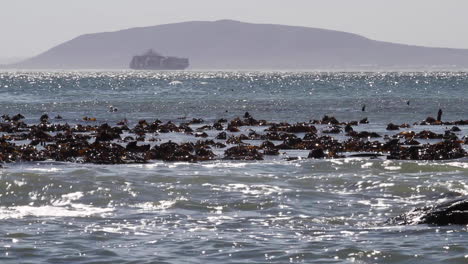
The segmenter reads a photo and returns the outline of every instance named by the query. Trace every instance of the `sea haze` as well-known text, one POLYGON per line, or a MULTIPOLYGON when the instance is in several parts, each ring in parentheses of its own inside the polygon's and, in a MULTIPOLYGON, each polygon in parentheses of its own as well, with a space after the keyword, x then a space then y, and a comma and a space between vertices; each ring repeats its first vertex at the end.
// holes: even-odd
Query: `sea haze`
MULTIPOLYGON (((95 165, 57 162, 21 163, 4 164, 0 174, 0 263, 7 263, 237 263, 467 263, 467 226, 400 226, 384 225, 385 220, 416 207, 462 195, 468 195, 468 164, 466 159, 434 162, 355 158, 324 160, 303 159, 288 161, 282 157, 252 162, 223 160, 195 163, 153 161, 146 164, 120 165, 95 165)), ((12 115, 22 113, 28 123, 38 123, 40 115, 48 113, 52 122, 83 123, 82 116, 96 117, 96 124, 107 122, 112 125, 126 117, 132 127, 139 119, 184 122, 195 117, 211 122, 220 118, 231 118, 242 115, 247 111, 257 119, 292 122, 319 119, 324 115, 333 115, 343 121, 358 120, 368 116, 370 124, 357 126, 356 130, 371 130, 386 135, 385 124, 419 121, 443 108, 443 120, 468 119, 466 90, 468 83, 468 73, 312 73, 290 72, 167 72, 124 71, 104 72, 61 72, 0 72, 0 113, 12 115), (55 115, 61 115, 63 120, 52 120, 55 115), (110 106, 117 108, 118 112, 109 112, 110 106)), ((186 138, 183 133, 160 133, 154 138, 178 141, 186 138)), ((287 155, 304 157, 308 152, 292 151, 287 155)), ((431 130, 442 133, 449 128, 434 125, 431 130)), ((468 134, 468 127, 460 126, 459 138, 468 134)), ((416 126, 410 129, 418 131, 425 128, 416 126)), ((326 125, 318 125, 320 131, 326 125)))

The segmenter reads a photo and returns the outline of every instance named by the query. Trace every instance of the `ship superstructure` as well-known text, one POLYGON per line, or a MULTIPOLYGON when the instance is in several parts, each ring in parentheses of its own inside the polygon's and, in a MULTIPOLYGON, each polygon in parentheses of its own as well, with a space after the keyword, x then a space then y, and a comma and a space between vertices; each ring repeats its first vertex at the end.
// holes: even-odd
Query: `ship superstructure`
POLYGON ((150 49, 146 53, 142 55, 134 56, 130 64, 130 68, 138 70, 142 69, 147 70, 182 70, 188 68, 189 64, 189 58, 181 58, 169 56, 164 56, 150 49))

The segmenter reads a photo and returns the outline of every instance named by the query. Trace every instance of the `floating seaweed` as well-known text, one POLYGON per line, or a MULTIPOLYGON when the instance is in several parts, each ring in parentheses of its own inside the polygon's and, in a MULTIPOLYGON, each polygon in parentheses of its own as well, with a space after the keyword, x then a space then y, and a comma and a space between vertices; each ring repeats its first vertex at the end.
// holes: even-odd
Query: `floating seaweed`
MULTIPOLYGON (((250 113, 246 113, 242 116, 231 120, 219 119, 211 124, 200 118, 194 118, 185 123, 139 120, 131 128, 128 120, 122 120, 114 126, 106 123, 91 124, 87 121, 97 122, 96 118, 84 117, 83 122, 73 125, 66 123, 52 123, 47 113, 41 116, 38 124, 25 124, 23 115, 17 114, 13 116, 3 115, 0 124, 0 162, 42 161, 47 160, 104 164, 143 163, 153 160, 197 162, 219 159, 236 160, 263 160, 265 156, 282 156, 282 151, 295 150, 308 151, 308 157, 312 159, 354 157, 384 158, 403 160, 444 160, 468 157, 463 144, 468 144, 468 137, 459 138, 460 126, 464 125, 465 121, 445 122, 454 126, 441 134, 426 130, 416 132, 408 130, 398 131, 409 128, 408 124, 396 125, 391 123, 387 125, 387 131, 397 131, 383 137, 378 133, 361 129, 357 131, 354 127, 369 123, 367 118, 360 121, 341 122, 332 116, 325 116, 320 120, 290 124, 286 122, 277 123, 254 119, 250 113), (189 138, 187 142, 174 142, 161 140, 160 135, 170 133, 183 133, 189 138), (419 140, 431 140, 436 142, 422 144, 419 140), (213 148, 220 149, 221 154, 214 154, 213 148), (316 125, 322 126, 319 130, 316 125)), ((434 125, 438 122, 428 118, 423 122, 434 125)))

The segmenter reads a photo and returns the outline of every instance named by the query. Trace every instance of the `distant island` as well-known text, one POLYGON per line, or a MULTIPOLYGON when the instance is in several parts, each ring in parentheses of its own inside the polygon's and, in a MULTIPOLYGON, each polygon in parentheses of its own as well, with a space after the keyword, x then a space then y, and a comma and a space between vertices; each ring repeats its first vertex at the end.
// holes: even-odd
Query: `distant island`
POLYGON ((83 35, 59 45, 37 56, 18 63, 8 65, 9 68, 32 69, 127 69, 134 55, 151 47, 163 54, 173 54, 190 59, 190 68, 195 69, 263 69, 267 70, 284 69, 289 70, 350 69, 468 69, 468 49, 431 48, 399 44, 372 40, 355 34, 314 28, 266 24, 255 24, 229 20, 221 20, 212 22, 196 21, 128 29, 119 31, 83 35))
POLYGON ((189 65, 189 60, 186 58, 181 58, 169 56, 170 57, 160 55, 160 54, 155 52, 151 49, 144 54, 140 56, 134 56, 130 63, 129 68, 137 70, 181 70, 186 69, 189 65))

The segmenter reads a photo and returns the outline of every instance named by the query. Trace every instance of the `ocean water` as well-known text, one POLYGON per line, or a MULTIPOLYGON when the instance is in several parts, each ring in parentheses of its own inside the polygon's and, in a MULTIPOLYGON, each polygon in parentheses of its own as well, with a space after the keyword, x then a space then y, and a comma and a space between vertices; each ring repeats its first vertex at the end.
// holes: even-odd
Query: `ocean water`
MULTIPOLYGON (((263 161, 214 161, 198 163, 170 162, 124 165, 101 165, 51 162, 4 164, 0 171, 0 263, 468 263, 468 226, 393 226, 384 224, 385 220, 416 207, 468 194, 468 161, 464 159, 447 161, 391 161, 382 159, 344 158, 332 160, 301 159, 293 161, 270 159, 263 161)), ((98 123, 106 122, 113 125, 126 117, 133 124, 141 119, 181 122, 195 117, 210 122, 220 118, 230 119, 248 112, 258 119, 293 122, 319 119, 326 114, 345 121, 369 118, 370 124, 360 127, 385 134, 386 123, 412 123, 436 115, 439 108, 444 110, 443 120, 468 119, 468 73, 460 72, 420 73, 313 73, 291 72, 142 72, 132 71, 110 72, 0 72, 0 114, 24 114, 28 123, 37 123, 40 115, 47 113, 52 117, 58 114, 65 118, 59 122, 81 123, 83 116, 96 117, 98 123), (118 107, 118 112, 109 112, 109 106, 118 107), (360 110, 366 104, 366 113, 360 110)), ((468 127, 461 126, 460 136, 468 135, 468 127)), ((445 127, 430 127, 432 131, 444 132, 445 127)))

